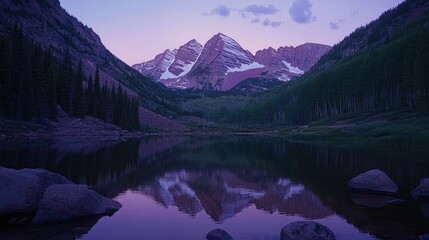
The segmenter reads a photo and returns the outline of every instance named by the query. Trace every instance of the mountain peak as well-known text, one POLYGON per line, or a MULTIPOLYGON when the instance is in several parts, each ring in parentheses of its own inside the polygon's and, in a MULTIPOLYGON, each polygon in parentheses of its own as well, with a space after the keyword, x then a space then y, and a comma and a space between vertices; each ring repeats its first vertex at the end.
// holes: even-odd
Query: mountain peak
POLYGON ((191 44, 196 45, 194 44, 202 45, 195 39, 193 39, 191 40, 184 45, 188 45, 191 44))
POLYGON ((219 33, 214 36, 223 37, 228 37, 228 36, 224 34, 219 32, 219 33))
POLYGON ((239 45, 234 39, 222 33, 219 33, 215 35, 208 41, 212 40, 213 41, 218 41, 220 40, 224 42, 225 43, 227 43, 239 45))
POLYGON ((174 54, 174 49, 172 52, 170 49, 166 49, 164 52, 164 54, 174 54))

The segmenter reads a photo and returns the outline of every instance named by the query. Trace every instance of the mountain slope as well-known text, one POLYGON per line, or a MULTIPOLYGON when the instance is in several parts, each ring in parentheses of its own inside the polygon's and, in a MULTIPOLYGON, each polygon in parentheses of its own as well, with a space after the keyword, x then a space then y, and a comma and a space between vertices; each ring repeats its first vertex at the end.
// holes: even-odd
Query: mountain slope
POLYGON ((319 62, 315 65, 314 70, 325 69, 334 64, 347 57, 362 51, 378 48, 398 38, 411 31, 415 27, 421 26, 421 22, 429 16, 429 2, 426 0, 408 0, 393 9, 387 11, 381 15, 378 19, 373 21, 367 25, 356 30, 339 43, 334 46, 330 51, 321 58, 319 62))
POLYGON ((170 115, 174 115, 176 107, 174 103, 170 101, 171 93, 164 87, 144 77, 121 61, 117 58, 104 47, 98 35, 94 33, 91 29, 81 23, 75 18, 71 16, 62 8, 58 0, 2 0, 0 3, 0 33, 7 36, 12 30, 17 23, 23 30, 25 35, 37 42, 42 44, 43 48, 51 47, 53 54, 58 58, 62 56, 66 49, 69 51, 73 62, 76 67, 81 60, 86 74, 94 74, 96 67, 100 67, 101 83, 109 86, 121 84, 123 88, 127 90, 129 94, 140 96, 140 103, 147 109, 161 113, 170 115))

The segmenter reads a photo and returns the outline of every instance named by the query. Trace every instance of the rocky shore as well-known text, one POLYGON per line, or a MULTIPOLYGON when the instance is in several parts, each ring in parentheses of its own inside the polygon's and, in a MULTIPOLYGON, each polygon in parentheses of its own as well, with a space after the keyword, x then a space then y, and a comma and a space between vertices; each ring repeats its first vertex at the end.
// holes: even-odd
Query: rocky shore
POLYGON ((104 215, 111 215, 122 207, 120 203, 102 196, 89 188, 88 186, 75 184, 68 179, 58 174, 41 169, 26 169, 18 170, 0 167, 0 221, 1 225, 26 225, 43 224, 64 222, 81 218, 104 215))

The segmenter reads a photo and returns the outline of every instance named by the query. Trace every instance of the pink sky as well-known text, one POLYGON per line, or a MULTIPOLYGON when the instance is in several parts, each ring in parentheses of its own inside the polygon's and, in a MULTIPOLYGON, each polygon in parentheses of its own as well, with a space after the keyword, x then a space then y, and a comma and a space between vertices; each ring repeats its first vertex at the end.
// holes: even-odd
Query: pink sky
POLYGON ((340 41, 358 27, 365 25, 379 16, 385 11, 398 5, 402 0, 260 0, 239 0, 235 1, 219 0, 163 0, 151 1, 129 0, 125 1, 113 0, 60 0, 62 5, 68 12, 93 29, 101 37, 102 41, 111 52, 130 65, 152 59, 158 54, 168 49, 175 49, 194 38, 203 45, 214 35, 221 32, 233 38, 252 53, 268 47, 295 46, 308 42, 332 45, 340 41))

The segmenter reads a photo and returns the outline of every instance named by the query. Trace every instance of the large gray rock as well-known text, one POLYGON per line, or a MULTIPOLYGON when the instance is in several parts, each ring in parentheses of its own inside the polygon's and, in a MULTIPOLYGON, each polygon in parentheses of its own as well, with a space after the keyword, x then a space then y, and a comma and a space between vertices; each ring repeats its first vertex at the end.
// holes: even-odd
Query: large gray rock
POLYGON ((420 200, 425 200, 425 201, 429 200, 429 178, 425 178, 427 179, 422 179, 419 186, 416 187, 411 193, 414 198, 420 200))
POLYGON ((206 239, 209 240, 233 240, 233 238, 225 231, 221 229, 216 229, 211 231, 206 235, 206 239))
POLYGON ((0 216, 13 215, 22 215, 34 213, 36 210, 38 203, 47 187, 54 184, 69 184, 73 182, 60 175, 41 169, 29 169, 17 170, 0 167, 0 216))
POLYGON ((393 194, 398 191, 398 187, 382 170, 374 169, 361 174, 354 178, 349 181, 348 185, 350 190, 355 191, 366 192, 370 193, 393 194))
POLYGON ((289 224, 282 228, 281 233, 281 240, 336 240, 334 233, 330 229, 325 226, 313 221, 300 221, 298 222, 294 222, 289 224))
POLYGON ((37 212, 32 222, 32 223, 36 224, 58 222, 68 221, 77 218, 98 215, 111 215, 122 207, 121 204, 113 200, 106 198, 91 190, 87 186, 71 184, 63 184, 61 185, 53 185, 47 188, 42 198, 39 203, 37 212))

